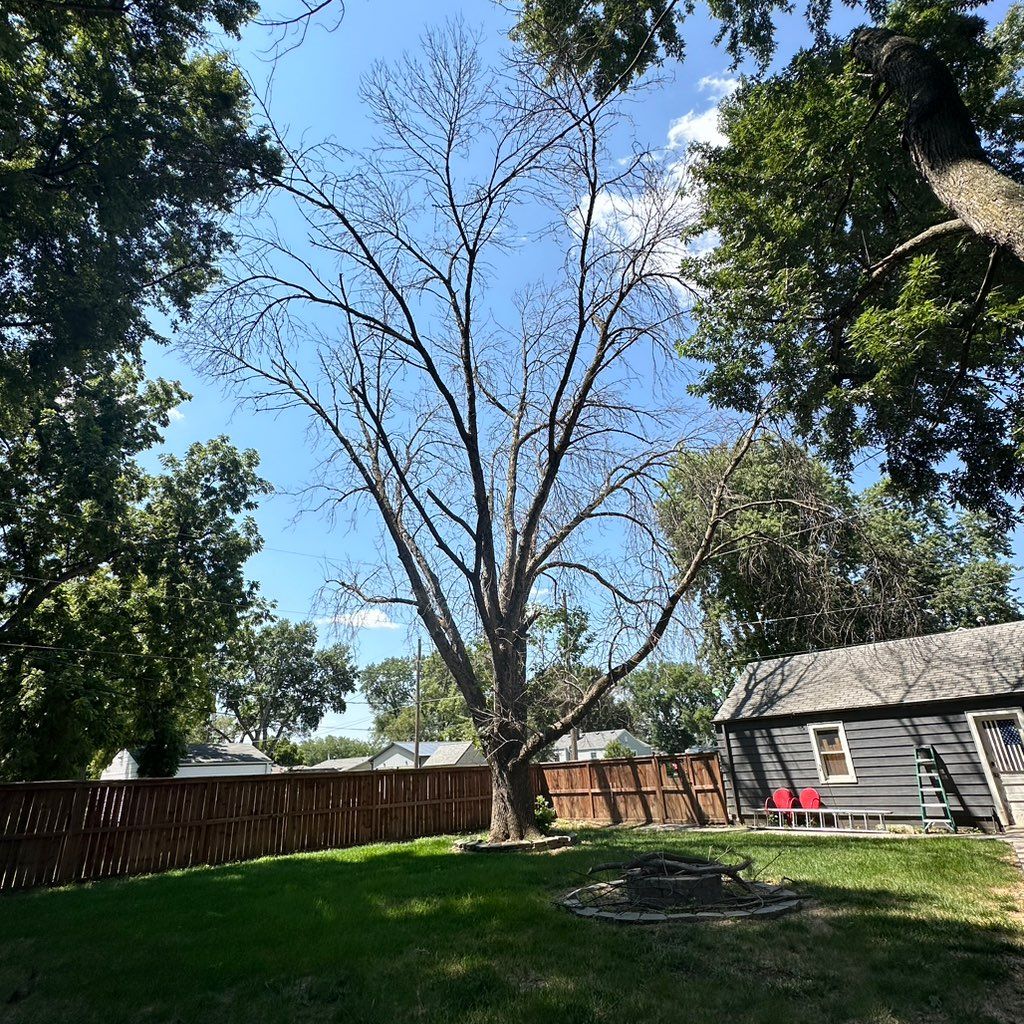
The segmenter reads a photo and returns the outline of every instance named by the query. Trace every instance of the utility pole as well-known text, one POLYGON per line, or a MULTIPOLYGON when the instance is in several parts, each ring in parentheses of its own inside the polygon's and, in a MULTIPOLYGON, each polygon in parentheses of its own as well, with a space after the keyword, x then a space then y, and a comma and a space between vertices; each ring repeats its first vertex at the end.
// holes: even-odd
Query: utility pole
POLYGON ((415 667, 415 714, 414 737, 414 767, 420 767, 420 724, 421 680, 422 639, 418 637, 415 667))
MULTIPOLYGON (((563 588, 562 599, 563 621, 563 632, 566 679, 565 677, 567 705, 571 708, 573 699, 571 679, 570 644, 568 612, 567 607, 567 595, 563 588)), ((570 730, 569 738, 570 742, 569 759, 574 762, 578 760, 578 729, 574 724, 570 730)))

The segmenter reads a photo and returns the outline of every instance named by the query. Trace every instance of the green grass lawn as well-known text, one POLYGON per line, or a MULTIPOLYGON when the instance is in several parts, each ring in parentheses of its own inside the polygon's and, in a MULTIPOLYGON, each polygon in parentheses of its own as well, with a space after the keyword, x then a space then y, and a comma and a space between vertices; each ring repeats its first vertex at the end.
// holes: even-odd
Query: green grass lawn
POLYGON ((1015 1022, 1024 1016, 1024 942, 1015 903, 1022 882, 1003 843, 954 839, 911 841, 749 834, 662 834, 633 830, 589 830, 578 847, 555 854, 457 855, 446 838, 290 857, 0 898, 0 1019, 4 1024, 158 1022, 233 1024, 447 1021, 480 1024, 543 1022, 547 1024, 762 1021, 1015 1022), (572 887, 589 864, 656 847, 703 854, 728 846, 769 866, 767 878, 789 877, 816 901, 812 909, 777 920, 631 928, 578 919, 552 906, 552 898, 572 887))

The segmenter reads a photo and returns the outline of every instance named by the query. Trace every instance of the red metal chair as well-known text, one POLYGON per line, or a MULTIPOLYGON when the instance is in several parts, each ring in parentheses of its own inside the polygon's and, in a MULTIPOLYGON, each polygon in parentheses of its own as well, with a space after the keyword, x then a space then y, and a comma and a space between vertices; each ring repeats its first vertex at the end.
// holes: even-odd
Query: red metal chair
POLYGON ((765 812, 778 812, 780 825, 788 818, 791 823, 793 819, 792 810, 796 801, 794 794, 788 788, 780 788, 772 793, 765 801, 765 812))
POLYGON ((819 792, 813 788, 804 788, 799 795, 799 803, 801 808, 807 810, 819 810, 822 806, 822 801, 819 792))

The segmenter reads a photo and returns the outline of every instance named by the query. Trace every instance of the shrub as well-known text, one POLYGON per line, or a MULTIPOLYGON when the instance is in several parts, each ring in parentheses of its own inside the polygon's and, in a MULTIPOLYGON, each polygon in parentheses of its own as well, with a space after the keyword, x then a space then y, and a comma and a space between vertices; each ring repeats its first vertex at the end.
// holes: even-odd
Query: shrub
POLYGON ((535 799, 534 812, 535 822, 542 832, 547 832, 556 819, 557 815, 550 801, 543 796, 539 795, 535 799))
POLYGON ((607 745, 604 754, 605 758, 635 758, 635 752, 620 741, 616 739, 607 745))

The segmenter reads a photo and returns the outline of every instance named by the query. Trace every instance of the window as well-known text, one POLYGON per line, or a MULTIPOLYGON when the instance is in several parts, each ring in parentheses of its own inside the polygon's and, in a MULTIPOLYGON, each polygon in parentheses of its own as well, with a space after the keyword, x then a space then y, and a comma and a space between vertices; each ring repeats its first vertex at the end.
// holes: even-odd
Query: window
POLYGON ((844 729, 842 723, 828 723, 808 726, 812 746, 815 756, 820 780, 824 783, 853 783, 857 781, 844 729))

